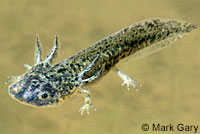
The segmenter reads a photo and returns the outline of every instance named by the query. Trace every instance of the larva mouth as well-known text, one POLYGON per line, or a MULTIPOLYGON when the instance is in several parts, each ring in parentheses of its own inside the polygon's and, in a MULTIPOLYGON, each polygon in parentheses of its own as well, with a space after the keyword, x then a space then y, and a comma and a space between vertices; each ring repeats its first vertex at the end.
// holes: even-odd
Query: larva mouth
POLYGON ((14 96, 18 94, 21 90, 22 89, 20 85, 19 87, 19 83, 14 83, 10 85, 9 88, 9 94, 12 96, 14 96))

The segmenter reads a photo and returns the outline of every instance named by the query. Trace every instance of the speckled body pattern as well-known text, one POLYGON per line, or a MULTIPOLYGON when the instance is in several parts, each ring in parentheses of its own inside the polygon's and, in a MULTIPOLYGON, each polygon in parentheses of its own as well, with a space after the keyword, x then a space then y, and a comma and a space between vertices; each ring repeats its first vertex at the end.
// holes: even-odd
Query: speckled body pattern
MULTIPOLYGON (((68 98, 75 92, 77 88, 90 83, 108 73, 111 69, 116 64, 122 59, 130 55, 135 55, 135 58, 143 54, 139 52, 146 48, 154 48, 148 53, 150 54, 161 48, 163 48, 180 37, 196 28, 196 25, 185 22, 173 20, 161 19, 148 19, 132 25, 124 29, 105 38, 86 49, 69 58, 66 60, 54 65, 51 64, 57 53, 53 53, 53 54, 49 60, 42 61, 38 61, 35 65, 29 67, 26 73, 13 79, 14 82, 10 85, 9 90, 10 95, 14 98, 23 103, 41 107, 52 106, 57 104, 68 98), (158 47, 151 47, 155 45, 154 44, 158 47)), ((39 49, 36 53, 40 53, 39 49)), ((57 47, 53 50, 56 51, 57 47)))

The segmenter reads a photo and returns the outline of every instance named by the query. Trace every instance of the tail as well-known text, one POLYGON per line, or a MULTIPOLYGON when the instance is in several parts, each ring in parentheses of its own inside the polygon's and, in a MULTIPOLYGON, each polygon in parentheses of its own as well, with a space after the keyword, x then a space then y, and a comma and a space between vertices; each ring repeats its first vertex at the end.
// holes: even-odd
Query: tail
MULTIPOLYGON (((135 60, 139 58, 142 58, 161 50, 162 49, 176 41, 176 40, 181 38, 186 34, 197 28, 197 26, 193 24, 186 22, 174 20, 160 19, 150 19, 152 20, 148 20, 140 22, 140 25, 138 22, 138 26, 139 25, 145 29, 146 29, 146 35, 138 37, 141 38, 141 37, 144 38, 140 40, 145 40, 144 42, 138 43, 136 50, 133 54, 133 59, 135 60)), ((130 28, 134 29, 135 26, 131 25, 130 28)), ((142 35, 142 33, 139 34, 142 35)))
POLYGON ((103 51, 105 55, 109 55, 108 58, 109 63, 114 64, 118 62, 120 60, 130 55, 133 55, 134 59, 141 58, 147 56, 160 50, 164 48, 173 42, 182 37, 186 34, 197 28, 197 26, 193 24, 187 22, 174 20, 166 19, 147 19, 132 25, 108 37, 101 41, 101 43, 105 42, 109 42, 109 44, 104 44, 105 48, 107 45, 107 50, 103 51))
MULTIPOLYGON (((133 55, 135 59, 143 57, 156 52, 164 48, 179 38, 197 28, 197 26, 193 24, 187 22, 167 19, 147 19, 132 25, 122 30, 107 37, 96 43, 90 47, 82 51, 63 62, 62 63, 68 62, 72 63, 80 68, 84 68, 90 65, 99 54, 98 62, 94 65, 93 70, 99 70, 103 64, 105 68, 103 72, 108 72, 112 67, 122 59, 130 55, 133 55)), ((90 72, 96 72, 92 71, 90 72)))

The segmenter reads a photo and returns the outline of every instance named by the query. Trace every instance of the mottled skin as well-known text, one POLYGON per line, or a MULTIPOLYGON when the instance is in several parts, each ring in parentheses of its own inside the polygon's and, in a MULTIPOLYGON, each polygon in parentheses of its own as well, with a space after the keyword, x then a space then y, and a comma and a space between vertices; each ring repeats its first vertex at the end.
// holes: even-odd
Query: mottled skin
POLYGON ((35 106, 46 107, 55 105, 70 97, 76 90, 82 86, 92 82, 93 81, 108 73, 111 68, 122 59, 132 54, 136 58, 141 56, 146 56, 157 51, 166 46, 180 37, 196 28, 196 25, 185 22, 173 20, 161 19, 149 19, 137 23, 130 26, 120 31, 105 38, 86 49, 69 58, 66 60, 54 65, 51 64, 57 53, 56 52, 58 44, 58 39, 56 35, 55 45, 46 60, 42 61, 41 58, 41 51, 39 43, 39 39, 37 37, 37 43, 36 61, 35 65, 31 66, 27 65, 28 71, 24 74, 22 76, 16 77, 12 80, 15 81, 10 85, 9 90, 10 95, 21 102, 35 106))

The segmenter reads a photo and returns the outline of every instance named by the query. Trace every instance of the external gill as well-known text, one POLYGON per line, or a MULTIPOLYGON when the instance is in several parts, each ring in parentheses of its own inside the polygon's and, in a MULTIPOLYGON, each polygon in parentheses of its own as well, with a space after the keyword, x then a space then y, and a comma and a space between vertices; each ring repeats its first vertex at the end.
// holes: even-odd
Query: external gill
POLYGON ((57 55, 58 45, 59 44, 58 41, 58 36, 56 33, 56 40, 55 38, 54 46, 50 52, 47 57, 44 61, 44 62, 48 63, 52 63, 54 59, 55 59, 57 55))
POLYGON ((36 54, 35 52, 36 55, 35 64, 37 64, 41 62, 43 60, 41 59, 42 53, 41 48, 39 40, 39 36, 37 34, 36 36, 36 54))
POLYGON ((11 82, 14 82, 19 81, 21 77, 19 76, 8 76, 8 80, 4 83, 7 84, 11 82))
MULTIPOLYGON (((58 36, 56 33, 56 38, 54 43, 54 47, 52 49, 49 53, 47 57, 43 62, 42 59, 42 51, 39 39, 39 37, 40 36, 36 35, 36 45, 35 60, 35 64, 38 64, 42 62, 45 63, 52 63, 53 61, 56 57, 59 43, 58 42, 58 36)), ((29 64, 24 64, 24 66, 28 69, 29 69, 33 66, 27 65, 29 64)))

